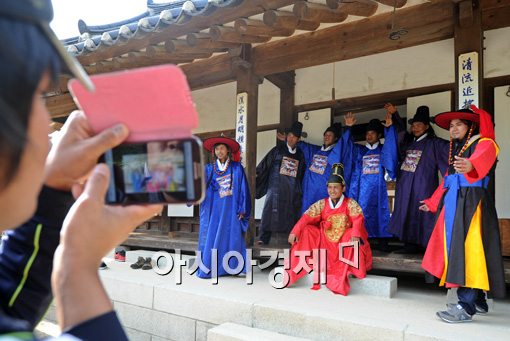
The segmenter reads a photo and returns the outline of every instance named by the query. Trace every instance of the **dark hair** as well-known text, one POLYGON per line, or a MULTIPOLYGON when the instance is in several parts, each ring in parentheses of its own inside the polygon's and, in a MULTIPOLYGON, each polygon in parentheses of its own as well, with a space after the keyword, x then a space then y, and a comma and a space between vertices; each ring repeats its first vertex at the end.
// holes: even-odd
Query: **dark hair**
POLYGON ((44 73, 49 71, 53 81, 55 81, 60 71, 60 58, 41 30, 35 25, 30 23, 0 16, 0 40, 4 46, 0 51, 0 158, 1 162, 0 175, 0 188, 5 187, 14 176, 18 170, 22 154, 26 146, 28 125, 34 95, 44 73))
POLYGON ((472 125, 474 124, 475 125, 472 133, 472 136, 476 135, 480 133, 479 130, 479 126, 475 122, 468 120, 466 120, 462 119, 461 121, 465 124, 466 124, 468 128, 468 132, 470 130, 472 125))
POLYGON ((436 137, 436 134, 434 129, 433 128, 431 123, 428 123, 429 127, 426 131, 425 133, 427 133, 429 137, 436 137))

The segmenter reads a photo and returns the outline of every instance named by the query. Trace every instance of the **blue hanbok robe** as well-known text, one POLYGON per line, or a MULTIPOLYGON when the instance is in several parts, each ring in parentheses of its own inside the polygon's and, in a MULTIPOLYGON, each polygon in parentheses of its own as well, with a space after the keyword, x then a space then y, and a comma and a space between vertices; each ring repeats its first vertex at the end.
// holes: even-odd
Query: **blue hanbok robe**
POLYGON ((349 189, 347 196, 357 201, 362 208, 365 219, 365 226, 368 232, 369 238, 378 238, 391 237, 392 235, 386 231, 388 227, 390 216, 389 206, 385 176, 386 171, 391 179, 395 179, 398 160, 398 155, 397 136, 394 127, 390 126, 389 128, 385 128, 385 144, 378 143, 371 148, 357 144, 352 141, 350 129, 345 130, 342 138, 345 149, 352 149, 353 160, 354 164, 349 189))
POLYGON ((330 176, 331 170, 331 165, 328 161, 328 158, 335 145, 332 145, 326 148, 324 146, 320 146, 300 141, 297 146, 303 151, 306 165, 306 168, 302 184, 303 192, 303 198, 302 202, 301 215, 314 203, 328 196, 327 187, 327 182, 330 176))
POLYGON ((352 174, 354 170, 354 157, 355 157, 353 148, 344 148, 345 140, 342 134, 342 137, 335 145, 328 157, 328 162, 331 166, 336 163, 342 163, 344 167, 343 171, 345 183, 345 193, 349 193, 349 190, 351 179, 352 174))
MULTIPOLYGON (((205 199, 200 206, 200 225, 198 249, 201 253, 202 264, 209 270, 213 264, 212 253, 213 248, 217 250, 217 276, 228 275, 222 264, 224 255, 230 251, 237 251, 244 259, 244 266, 242 272, 246 273, 247 266, 246 247, 243 234, 248 228, 249 217, 251 213, 251 199, 247 180, 242 165, 232 160, 224 172, 215 172, 213 163, 205 166, 205 177, 207 184, 205 199), (239 221, 238 214, 244 214, 244 218, 239 221)), ((229 267, 234 270, 240 262, 233 256, 229 261, 229 267)), ((211 278, 212 272, 207 273, 199 269, 196 276, 203 278, 211 278)))

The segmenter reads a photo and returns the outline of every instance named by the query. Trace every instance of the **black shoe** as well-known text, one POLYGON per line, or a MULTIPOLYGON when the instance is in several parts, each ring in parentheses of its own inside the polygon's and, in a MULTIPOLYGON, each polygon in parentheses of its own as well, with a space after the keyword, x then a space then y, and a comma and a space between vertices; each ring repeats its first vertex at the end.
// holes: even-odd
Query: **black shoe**
POLYGON ((479 304, 475 303, 476 313, 480 315, 484 315, 488 314, 489 309, 487 303, 483 304, 479 304))
POLYGON ((100 267, 99 265, 99 270, 104 270, 108 269, 108 267, 105 262, 101 262, 100 267))
POLYGON ((145 259, 142 257, 138 257, 138 258, 137 262, 130 265, 131 268, 134 269, 138 269, 142 268, 145 262, 145 259))
POLYGON ((147 257, 145 260, 145 261, 142 267, 142 270, 148 270, 152 269, 151 258, 152 257, 147 257))

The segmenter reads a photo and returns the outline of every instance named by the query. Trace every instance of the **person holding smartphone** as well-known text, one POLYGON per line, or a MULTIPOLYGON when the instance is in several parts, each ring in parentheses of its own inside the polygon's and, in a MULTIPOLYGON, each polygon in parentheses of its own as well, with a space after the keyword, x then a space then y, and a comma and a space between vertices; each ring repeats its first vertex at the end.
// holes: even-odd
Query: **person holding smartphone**
POLYGON ((197 276, 201 278, 210 278, 215 275, 222 276, 231 274, 223 265, 223 259, 227 253, 233 251, 242 257, 243 263, 242 265, 237 257, 231 257, 228 261, 228 268, 235 269, 241 267, 241 272, 246 274, 246 247, 243 235, 247 231, 251 210, 251 198, 248 184, 243 167, 240 162, 240 146, 235 140, 224 137, 214 137, 204 141, 204 148, 214 154, 215 161, 205 166, 206 192, 205 199, 200 206, 200 226, 198 252, 199 260, 206 269, 198 268, 197 276), (217 264, 217 269, 212 268, 217 264))
POLYGON ((0 49, 0 210, 0 232, 5 231, 0 248, 0 337, 27 339, 33 339, 32 331, 46 312, 54 293, 58 320, 66 339, 73 338, 95 340, 128 340, 123 330, 99 278, 98 269, 102 257, 125 239, 135 227, 162 210, 160 205, 113 207, 104 204, 109 178, 109 170, 104 164, 96 165, 98 159, 105 151, 118 145, 129 135, 128 129, 122 123, 93 136, 91 128, 84 115, 79 112, 72 113, 61 131, 61 135, 50 148, 48 135, 50 122, 43 95, 57 79, 61 69, 67 69, 90 89, 92 84, 78 62, 70 57, 49 27, 53 14, 50 0, 5 0, 0 8, 0 38, 7 48, 0 49))

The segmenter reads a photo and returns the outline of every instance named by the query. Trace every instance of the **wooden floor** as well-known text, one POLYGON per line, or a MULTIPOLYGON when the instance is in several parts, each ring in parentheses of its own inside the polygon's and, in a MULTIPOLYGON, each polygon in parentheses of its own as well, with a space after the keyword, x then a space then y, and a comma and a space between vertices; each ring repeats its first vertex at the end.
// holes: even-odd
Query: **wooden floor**
MULTIPOLYGON (((123 245, 136 249, 137 248, 172 251, 180 249, 182 253, 193 254, 198 246, 197 238, 192 238, 176 234, 171 235, 152 232, 133 232, 123 245)), ((403 254, 389 253, 373 250, 373 269, 400 273, 404 272, 407 273, 424 274, 424 270, 421 267, 422 254, 403 254)), ((266 250, 283 252, 283 249, 288 247, 283 240, 277 239, 275 245, 263 246, 252 246, 253 258, 260 258, 260 250, 266 250)), ((505 257, 504 262, 506 283, 510 283, 510 259, 505 257)))

